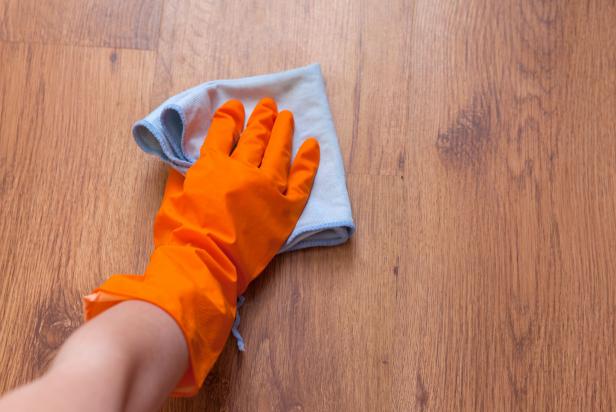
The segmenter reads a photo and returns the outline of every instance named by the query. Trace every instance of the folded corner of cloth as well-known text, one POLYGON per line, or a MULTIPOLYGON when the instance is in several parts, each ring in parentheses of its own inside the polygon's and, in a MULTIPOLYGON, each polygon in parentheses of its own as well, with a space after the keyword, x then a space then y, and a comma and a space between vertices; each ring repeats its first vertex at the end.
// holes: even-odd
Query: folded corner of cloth
POLYGON ((262 97, 273 97, 280 110, 287 109, 294 113, 295 129, 293 140, 293 157, 304 140, 315 136, 320 143, 321 161, 310 198, 295 228, 279 253, 317 246, 332 246, 346 242, 355 230, 345 179, 344 166, 319 64, 312 65, 282 72, 237 79, 209 81, 184 91, 170 98, 133 126, 133 135, 138 146, 147 153, 157 156, 181 173, 185 173, 198 157, 200 148, 207 133, 214 111, 228 99, 238 99, 245 105, 246 113, 250 113, 262 97))

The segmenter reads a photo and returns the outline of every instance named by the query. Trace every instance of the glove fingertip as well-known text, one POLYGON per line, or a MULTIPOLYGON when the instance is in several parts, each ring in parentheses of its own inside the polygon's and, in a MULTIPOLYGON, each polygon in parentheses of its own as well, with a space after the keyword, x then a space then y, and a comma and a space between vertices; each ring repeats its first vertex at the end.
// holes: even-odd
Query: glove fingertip
POLYGON ((226 102, 216 110, 215 117, 226 116, 230 117, 234 121, 235 125, 235 130, 238 134, 242 131, 244 123, 245 117, 245 111, 244 106, 241 101, 235 99, 231 99, 226 102))
POLYGON ((294 197, 307 198, 310 194, 320 161, 320 147, 318 141, 314 138, 309 138, 300 147, 291 167, 288 185, 287 196, 294 197))

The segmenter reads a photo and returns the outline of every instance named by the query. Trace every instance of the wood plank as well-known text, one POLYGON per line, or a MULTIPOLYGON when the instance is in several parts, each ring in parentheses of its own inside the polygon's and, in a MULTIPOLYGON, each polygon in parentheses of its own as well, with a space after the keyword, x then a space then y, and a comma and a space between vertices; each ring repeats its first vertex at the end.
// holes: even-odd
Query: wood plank
POLYGON ((164 170, 159 163, 147 160, 131 141, 130 126, 134 119, 146 112, 155 56, 150 52, 0 43, 0 59, 8 70, 0 71, 0 294, 0 363, 3 367, 0 383, 0 392, 39 375, 43 371, 58 347, 82 319, 80 296, 91 289, 112 273, 142 273, 151 247, 151 222, 162 193, 164 170))
POLYGON ((415 4, 411 2, 401 1, 388 2, 385 8, 378 2, 366 0, 362 2, 359 47, 356 63, 360 74, 353 92, 355 105, 354 126, 347 164, 348 172, 354 174, 389 175, 404 175, 407 156, 407 146, 413 143, 408 113, 412 105, 418 104, 409 91, 413 65, 412 59, 411 26, 415 4))
POLYGON ((0 40, 19 42, 29 42, 144 49, 154 49, 157 45, 162 5, 162 0, 142 0, 134 1, 112 0, 53 0, 49 1, 27 0, 0 0, 0 40))
POLYGON ((413 23, 413 74, 408 96, 418 102, 409 115, 410 130, 405 179, 409 184, 408 248, 403 261, 400 293, 416 307, 414 312, 398 311, 399 335, 396 356, 403 368, 396 380, 399 409, 464 410, 609 410, 614 408, 614 361, 613 297, 616 285, 610 277, 615 261, 612 251, 616 241, 614 154, 616 150, 614 115, 616 111, 616 53, 606 47, 614 37, 615 5, 604 2, 575 3, 543 2, 457 2, 417 2, 413 23))

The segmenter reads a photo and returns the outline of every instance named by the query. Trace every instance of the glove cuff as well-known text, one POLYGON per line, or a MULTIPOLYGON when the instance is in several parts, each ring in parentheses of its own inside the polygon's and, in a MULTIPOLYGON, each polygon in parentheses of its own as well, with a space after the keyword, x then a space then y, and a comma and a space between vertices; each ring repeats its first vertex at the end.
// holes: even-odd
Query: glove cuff
POLYGON ((89 295, 83 298, 85 320, 89 320, 118 303, 128 300, 141 300, 156 305, 166 312, 176 321, 183 333, 188 347, 190 360, 188 369, 174 390, 171 396, 193 396, 198 392, 209 371, 222 351, 230 332, 236 313, 236 301, 237 291, 235 270, 229 271, 199 249, 185 246, 161 246, 154 251, 147 269, 145 275, 114 275, 89 295))

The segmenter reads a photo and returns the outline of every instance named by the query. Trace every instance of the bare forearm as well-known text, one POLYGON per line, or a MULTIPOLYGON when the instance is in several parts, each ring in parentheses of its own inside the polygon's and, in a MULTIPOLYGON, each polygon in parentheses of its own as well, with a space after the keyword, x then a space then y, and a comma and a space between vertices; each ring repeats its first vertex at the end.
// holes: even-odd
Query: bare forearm
POLYGON ((147 411, 159 408, 185 371, 188 363, 186 343, 180 329, 172 318, 156 306, 141 301, 129 301, 119 304, 103 313, 77 330, 62 347, 48 372, 41 378, 10 393, 0 400, 0 411, 33 410, 92 411, 147 411))

